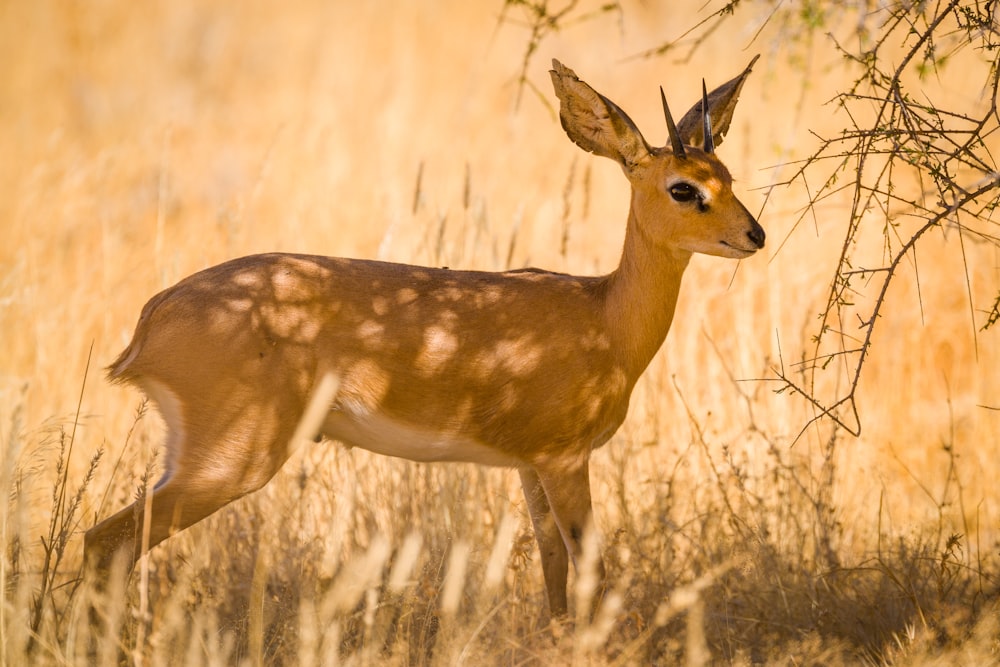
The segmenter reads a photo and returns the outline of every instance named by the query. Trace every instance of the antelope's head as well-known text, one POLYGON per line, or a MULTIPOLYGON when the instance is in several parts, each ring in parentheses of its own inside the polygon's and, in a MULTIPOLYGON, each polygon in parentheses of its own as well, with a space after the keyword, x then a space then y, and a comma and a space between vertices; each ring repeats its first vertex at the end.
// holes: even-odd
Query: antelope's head
POLYGON ((632 217, 637 230, 657 246, 732 258, 745 258, 764 247, 766 233, 732 191, 732 175, 715 154, 715 146, 720 143, 729 127, 740 90, 756 59, 740 75, 709 93, 703 86, 701 99, 675 124, 662 89, 660 93, 667 126, 668 142, 664 147, 651 147, 625 112, 576 76, 573 71, 554 59, 551 74, 556 93, 561 102, 560 120, 570 139, 587 151, 613 159, 619 163, 632 185, 632 217))

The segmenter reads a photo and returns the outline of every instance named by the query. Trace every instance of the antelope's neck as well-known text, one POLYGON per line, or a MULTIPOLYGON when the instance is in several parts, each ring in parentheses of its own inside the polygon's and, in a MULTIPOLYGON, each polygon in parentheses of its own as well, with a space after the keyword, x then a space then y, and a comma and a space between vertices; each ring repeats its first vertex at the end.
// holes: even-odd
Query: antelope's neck
POLYGON ((609 329, 624 357, 624 361, 634 380, 643 372, 663 343, 673 320, 683 274, 692 254, 679 248, 657 247, 650 238, 645 236, 633 210, 630 210, 623 251, 619 267, 607 277, 607 312, 609 329))

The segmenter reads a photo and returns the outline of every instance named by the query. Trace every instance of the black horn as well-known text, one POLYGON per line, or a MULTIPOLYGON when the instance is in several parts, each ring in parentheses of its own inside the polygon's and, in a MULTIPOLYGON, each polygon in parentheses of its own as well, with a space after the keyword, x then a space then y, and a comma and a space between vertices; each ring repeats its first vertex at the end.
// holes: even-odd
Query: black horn
POLYGON ((662 86, 660 88, 661 98, 671 144, 674 156, 680 158, 686 157, 684 146, 679 134, 675 123, 670 112, 662 86))
POLYGON ((704 79, 703 80, 702 112, 703 114, 703 129, 704 137, 703 148, 706 153, 714 153, 714 143, 711 126, 711 120, 708 102, 708 97, 704 79))

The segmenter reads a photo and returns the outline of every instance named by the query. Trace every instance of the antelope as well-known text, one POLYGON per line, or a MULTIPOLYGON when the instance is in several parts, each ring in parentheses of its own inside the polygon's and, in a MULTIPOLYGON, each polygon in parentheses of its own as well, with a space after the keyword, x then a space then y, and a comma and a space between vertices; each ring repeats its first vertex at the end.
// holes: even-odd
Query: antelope
MULTIPOLYGON (((107 581, 115 555, 126 560, 128 573, 145 551, 267 483, 291 454, 290 440, 320 378, 335 376, 339 389, 323 408, 320 435, 377 453, 422 462, 465 462, 517 468, 537 541, 550 615, 568 614, 567 579, 570 559, 577 568, 592 512, 588 465, 591 452, 605 444, 623 423, 633 387, 665 339, 672 321, 683 274, 693 252, 741 260, 764 247, 765 231, 732 191, 732 176, 713 151, 729 127, 739 92, 753 65, 708 95, 703 82, 701 99, 676 125, 660 88, 670 145, 651 148, 627 114, 555 59, 550 74, 560 104, 559 119, 570 139, 585 151, 616 160, 631 184, 631 203, 620 265, 608 275, 587 278, 535 269, 483 272, 276 252, 239 258, 199 271, 151 298, 142 310, 131 342, 106 371, 110 382, 133 384, 155 403, 166 424, 165 472, 150 494, 86 531, 86 562, 107 581)), ((602 587, 606 575, 598 557, 597 575, 602 587)))

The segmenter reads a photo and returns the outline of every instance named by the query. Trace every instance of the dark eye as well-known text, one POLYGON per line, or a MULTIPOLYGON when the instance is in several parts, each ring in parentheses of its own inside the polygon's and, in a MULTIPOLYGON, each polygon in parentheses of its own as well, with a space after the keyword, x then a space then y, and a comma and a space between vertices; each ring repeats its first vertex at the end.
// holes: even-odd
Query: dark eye
POLYGON ((673 199, 678 202, 688 202, 700 197, 699 196, 699 191, 693 186, 684 182, 677 182, 669 188, 669 192, 673 199))

